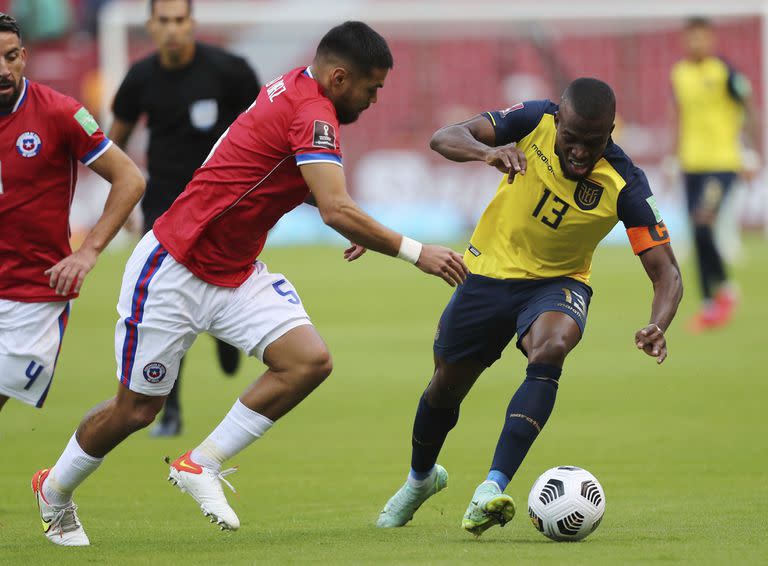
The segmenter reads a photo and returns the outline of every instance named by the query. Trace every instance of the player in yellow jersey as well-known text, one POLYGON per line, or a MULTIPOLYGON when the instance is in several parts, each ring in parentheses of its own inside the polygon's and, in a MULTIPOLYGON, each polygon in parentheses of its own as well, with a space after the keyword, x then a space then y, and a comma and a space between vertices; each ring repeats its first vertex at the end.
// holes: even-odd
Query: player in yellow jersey
POLYGON ((710 22, 702 18, 692 18, 684 30, 685 58, 674 65, 671 77, 678 120, 676 135, 678 159, 684 178, 688 209, 692 225, 703 301, 700 311, 689 323, 689 329, 695 332, 725 325, 731 317, 736 303, 736 296, 733 286, 729 284, 724 263, 715 241, 713 227, 720 207, 742 167, 741 133, 745 126, 753 148, 758 136, 759 121, 752 118, 755 114, 749 81, 720 58, 714 55, 715 43, 714 31, 710 22))
POLYGON ((548 100, 529 101, 501 111, 483 113, 467 121, 440 129, 432 138, 431 148, 452 161, 481 161, 505 173, 496 194, 479 221, 464 259, 472 273, 453 295, 440 320, 434 345, 435 372, 419 403, 413 428, 411 470, 404 486, 387 502, 378 519, 378 527, 399 527, 408 522, 422 503, 447 485, 447 471, 435 462, 448 433, 457 423, 460 404, 481 373, 496 360, 516 333, 516 345, 528 359, 526 378, 512 398, 487 479, 477 487, 461 526, 477 536, 495 524, 503 525, 515 515, 514 502, 503 492, 549 417, 554 405, 564 360, 582 337, 592 292, 588 285, 594 248, 619 220, 624 223, 631 243, 654 287, 650 321, 634 334, 635 345, 661 364, 667 356, 665 333, 674 316, 682 295, 681 277, 670 243, 645 175, 611 139, 615 114, 615 98, 610 86, 596 79, 580 78, 569 84, 559 106, 548 100))

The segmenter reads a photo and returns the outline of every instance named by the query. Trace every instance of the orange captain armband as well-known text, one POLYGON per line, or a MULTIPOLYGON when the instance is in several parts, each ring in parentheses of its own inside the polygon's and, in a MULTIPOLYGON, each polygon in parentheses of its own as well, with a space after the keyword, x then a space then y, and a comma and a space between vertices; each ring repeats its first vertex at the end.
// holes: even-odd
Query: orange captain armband
POLYGON ((626 230, 633 252, 637 255, 653 247, 669 243, 670 241, 669 232, 663 221, 653 226, 631 227, 626 230))

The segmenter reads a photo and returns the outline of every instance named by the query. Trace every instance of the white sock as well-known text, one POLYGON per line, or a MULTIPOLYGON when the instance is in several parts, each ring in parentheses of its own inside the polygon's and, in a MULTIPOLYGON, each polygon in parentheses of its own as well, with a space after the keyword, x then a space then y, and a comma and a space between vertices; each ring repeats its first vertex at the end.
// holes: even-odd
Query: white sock
POLYGON ((223 420, 216 428, 191 454, 192 461, 200 465, 218 471, 224 461, 234 456, 266 433, 273 424, 273 421, 243 405, 238 399, 223 420))
POLYGON ((71 501, 73 491, 92 473, 98 468, 104 458, 95 458, 84 452, 77 441, 76 434, 73 434, 64 451, 47 477, 42 487, 43 495, 48 503, 54 506, 63 506, 71 501))
POLYGON ((434 465, 428 476, 421 480, 414 478, 410 472, 407 479, 407 483, 411 486, 417 489, 421 489, 432 484, 437 470, 434 465))

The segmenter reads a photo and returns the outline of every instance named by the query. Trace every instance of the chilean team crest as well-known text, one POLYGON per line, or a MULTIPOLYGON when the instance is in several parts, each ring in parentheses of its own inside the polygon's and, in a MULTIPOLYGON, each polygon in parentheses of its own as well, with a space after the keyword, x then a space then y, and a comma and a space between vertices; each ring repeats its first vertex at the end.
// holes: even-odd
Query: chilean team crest
POLYGON ((581 210, 594 210, 599 204, 604 188, 592 180, 584 179, 577 183, 574 194, 574 200, 581 210))
POLYGON ((150 383, 154 384, 159 382, 165 377, 166 373, 166 369, 164 365, 158 362, 153 362, 146 365, 143 370, 143 374, 146 380, 150 383))
POLYGON ((24 132, 17 138, 16 145, 17 150, 22 157, 29 158, 35 157, 39 154, 42 144, 42 142, 38 134, 34 132, 24 132))

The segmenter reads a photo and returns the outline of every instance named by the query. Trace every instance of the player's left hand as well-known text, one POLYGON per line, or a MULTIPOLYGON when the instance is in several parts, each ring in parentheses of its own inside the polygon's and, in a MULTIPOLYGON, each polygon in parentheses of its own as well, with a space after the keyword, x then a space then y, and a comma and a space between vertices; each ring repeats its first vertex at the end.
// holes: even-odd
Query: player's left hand
POLYGON ((43 273, 49 277, 49 286, 55 289, 56 294, 63 296, 67 296, 71 292, 79 293, 85 277, 92 269, 95 265, 98 257, 98 253, 95 249, 82 247, 43 273))
POLYGON ((368 249, 355 243, 350 242, 350 247, 344 250, 344 257, 348 262, 352 262, 362 256, 368 249))
POLYGON ((636 347, 642 350, 648 355, 656 358, 657 363, 660 364, 667 358, 667 348, 664 333, 658 325, 654 324, 650 324, 637 332, 635 336, 636 347))

